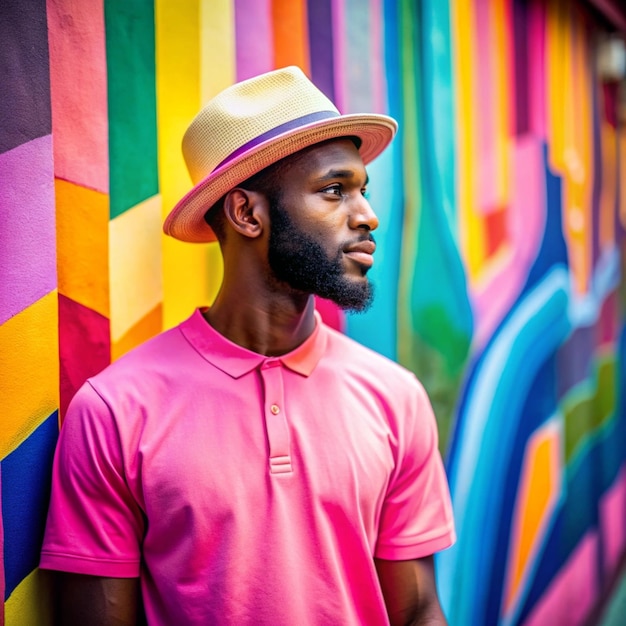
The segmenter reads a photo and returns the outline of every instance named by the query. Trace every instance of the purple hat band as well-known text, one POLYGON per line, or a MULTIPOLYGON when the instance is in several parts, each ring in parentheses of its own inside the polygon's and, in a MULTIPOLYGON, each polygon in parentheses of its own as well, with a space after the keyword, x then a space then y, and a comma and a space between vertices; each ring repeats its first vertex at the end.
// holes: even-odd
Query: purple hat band
POLYGON ((335 111, 318 111, 288 121, 252 139, 230 154, 214 168, 214 172, 230 162, 240 155, 246 152, 260 144, 284 133, 318 121, 339 117, 339 113, 335 111))

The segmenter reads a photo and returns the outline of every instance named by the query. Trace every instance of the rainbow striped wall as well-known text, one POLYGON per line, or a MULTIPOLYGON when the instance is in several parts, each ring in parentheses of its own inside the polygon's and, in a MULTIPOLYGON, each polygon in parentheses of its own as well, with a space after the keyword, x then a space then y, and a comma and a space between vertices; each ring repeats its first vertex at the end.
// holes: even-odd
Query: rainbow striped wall
POLYGON ((325 303, 324 311, 354 337, 412 368, 427 385, 438 415, 458 527, 458 544, 438 557, 439 594, 452 626, 495 624, 585 624, 614 579, 626 550, 626 292, 623 275, 626 264, 626 133, 617 122, 616 86, 599 81, 594 61, 600 26, 590 9, 566 0, 166 0, 4 0, 0 7, 0 382, 4 407, 0 439, 2 624, 50 624, 50 591, 36 566, 49 487, 49 470, 60 417, 81 381, 143 340, 183 319, 195 306, 210 303, 221 277, 220 257, 215 247, 184 244, 161 237, 161 218, 190 185, 179 150, 181 134, 202 102, 231 82, 286 64, 299 64, 344 112, 385 111, 400 120, 401 132, 391 148, 370 167, 371 199, 381 218, 376 268, 377 302, 367 314, 345 318, 325 303))

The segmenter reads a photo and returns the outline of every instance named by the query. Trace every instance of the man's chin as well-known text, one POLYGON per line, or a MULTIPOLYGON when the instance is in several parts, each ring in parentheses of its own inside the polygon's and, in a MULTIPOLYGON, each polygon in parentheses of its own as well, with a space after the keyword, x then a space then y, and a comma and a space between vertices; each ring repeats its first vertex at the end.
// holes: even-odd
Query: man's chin
POLYGON ((321 295, 326 298, 332 301, 345 312, 354 313, 364 313, 371 307, 374 297, 374 292, 373 285, 366 279, 364 278, 358 281, 351 281, 344 284, 343 288, 333 293, 321 295))

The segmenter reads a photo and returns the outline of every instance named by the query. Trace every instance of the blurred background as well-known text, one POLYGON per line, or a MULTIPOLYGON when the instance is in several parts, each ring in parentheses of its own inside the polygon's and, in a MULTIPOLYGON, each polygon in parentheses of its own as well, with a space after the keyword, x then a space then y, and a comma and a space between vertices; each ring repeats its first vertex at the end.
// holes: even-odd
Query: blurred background
POLYGON ((180 152, 180 140, 189 121, 207 99, 236 80, 295 63, 345 112, 381 112, 398 118, 401 129, 391 148, 369 167, 371 201, 381 220, 373 277, 378 298, 368 314, 346 317, 327 303, 319 303, 327 320, 353 337, 407 366, 423 380, 436 410, 457 523, 458 542, 437 559, 440 598, 452 626, 626 624, 626 579, 620 576, 626 562, 626 52, 626 8, 616 0, 0 0, 0 448, 1 512, 0 624, 48 625, 50 594, 37 569, 54 445, 68 400, 85 379, 140 342, 186 318, 196 306, 210 304, 220 282, 221 262, 217 246, 185 244, 161 236, 162 218, 191 186, 180 152))

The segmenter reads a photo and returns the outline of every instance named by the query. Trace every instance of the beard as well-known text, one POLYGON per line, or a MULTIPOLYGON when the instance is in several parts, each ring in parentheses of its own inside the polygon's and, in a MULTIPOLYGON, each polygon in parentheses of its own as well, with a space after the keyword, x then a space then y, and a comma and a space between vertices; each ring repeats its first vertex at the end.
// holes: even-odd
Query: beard
MULTIPOLYGON (((358 281, 352 280, 346 275, 343 265, 343 249, 348 242, 338 247, 336 254, 332 257, 314 237, 294 224, 283 204, 275 198, 270 198, 270 215, 271 225, 268 249, 268 262, 275 279, 287 284, 294 291, 318 296, 332 301, 345 311, 364 312, 369 308, 373 300, 374 293, 372 284, 367 280, 358 281)), ((372 234, 368 233, 360 238, 373 240, 372 234)), ((362 268, 362 277, 366 274, 368 268, 362 268)))

